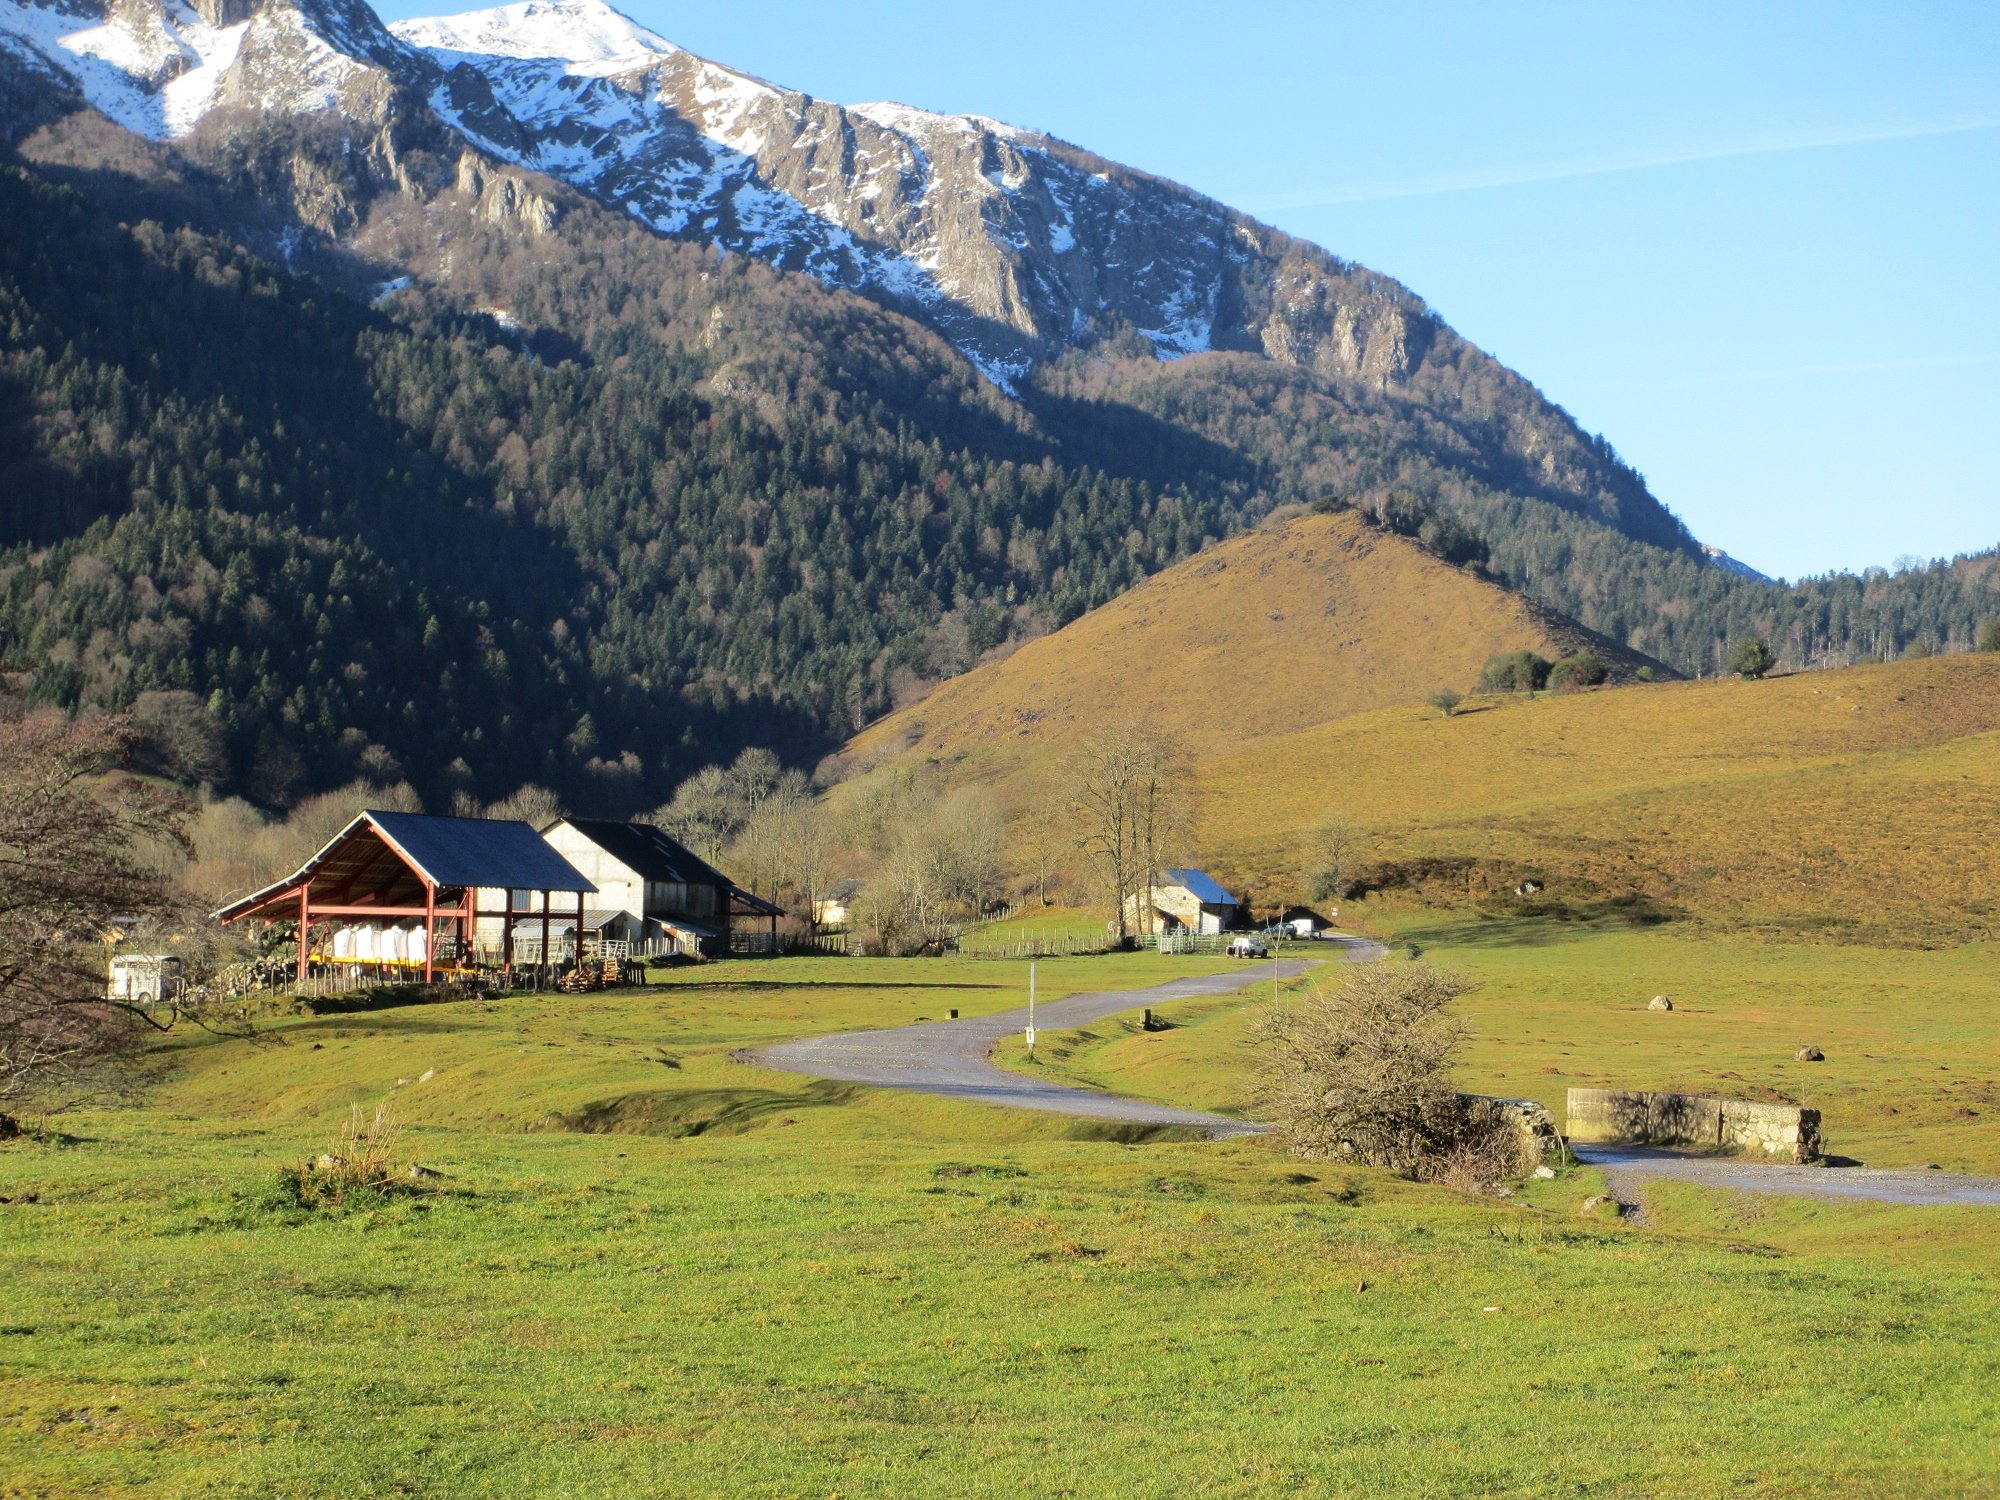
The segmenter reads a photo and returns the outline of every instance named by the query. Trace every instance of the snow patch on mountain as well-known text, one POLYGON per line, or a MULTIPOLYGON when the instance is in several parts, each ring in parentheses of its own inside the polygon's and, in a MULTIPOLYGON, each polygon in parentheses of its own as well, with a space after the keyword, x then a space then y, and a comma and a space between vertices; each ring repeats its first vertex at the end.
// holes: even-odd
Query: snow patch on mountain
POLYGON ((1747 564, 1735 558, 1719 547, 1708 544, 1700 544, 1700 552, 1713 566, 1736 576, 1771 584, 1776 580, 1747 564))
POLYGON ((275 6, 233 25, 214 27, 183 0, 164 0, 155 6, 121 5, 105 15, 80 14, 17 0, 0 0, 0 42, 34 54, 72 80, 93 107, 133 132, 158 140, 184 137, 219 103, 299 113, 325 112, 338 106, 341 88, 363 68, 353 57, 310 28, 296 9, 275 6), (265 73, 261 87, 231 75, 252 35, 287 58, 283 71, 265 73))
POLYGON ((656 229, 803 273, 923 317, 997 384, 1012 387, 1048 355, 1133 329, 1165 360, 1226 345, 1378 384, 1403 378, 1423 347, 1422 308, 1382 295, 1363 307, 1339 302, 1338 262, 1281 254, 1264 230, 1197 194, 1104 164, 1044 135, 976 115, 943 115, 888 101, 843 108, 693 55, 597 0, 533 0, 384 27, 361 0, 199 0, 209 16, 252 16, 230 27, 208 26, 185 0, 0 0, 0 40, 70 75, 104 113, 154 138, 184 136, 218 106, 295 113, 377 109, 388 85, 420 88, 435 113, 482 153, 562 180, 656 229), (1257 264, 1255 309, 1245 308, 1243 270, 1257 264))
POLYGON ((596 0, 524 0, 516 4, 440 17, 392 22, 389 30, 409 44, 432 53, 477 57, 560 60, 579 70, 595 65, 674 54, 682 49, 596 0))

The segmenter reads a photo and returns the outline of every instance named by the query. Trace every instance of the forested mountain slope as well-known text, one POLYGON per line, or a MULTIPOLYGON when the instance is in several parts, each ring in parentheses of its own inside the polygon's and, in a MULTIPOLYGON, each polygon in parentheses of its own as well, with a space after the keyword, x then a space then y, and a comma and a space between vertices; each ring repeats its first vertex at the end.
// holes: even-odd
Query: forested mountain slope
POLYGON ((126 706, 183 721, 205 777, 276 803, 363 771, 492 796, 534 777, 595 803, 648 806, 688 767, 758 741, 804 759, 992 651, 1045 632, 1289 501, 1367 510, 1672 664, 1701 671, 1731 634, 1769 632, 1794 659, 1961 644, 1997 603, 1990 565, 1781 590, 1717 570, 1615 454, 1393 283, 1160 181, 992 121, 823 104, 692 58, 592 3, 531 4, 399 39, 354 0, 0 0, 0 212, 0 617, 6 671, 47 702, 126 706), (829 227, 935 270, 927 292, 821 233, 829 227), (1155 285, 1132 257, 1182 239, 1212 248, 1155 285), (1168 305, 1201 310, 1202 337, 1163 334, 1168 305), (871 202, 896 222, 871 241, 848 221, 871 202))
POLYGON ((1219 507, 1057 460, 991 406, 989 391, 928 334, 740 260, 726 266, 633 229, 591 239, 587 265, 544 248, 528 265, 511 263, 506 235, 460 213, 458 247, 531 306, 542 275, 550 296, 597 307, 574 319, 588 349, 551 364, 502 323, 436 306, 372 310, 188 228, 114 224, 79 196, 16 170, 0 174, 0 330, 8 555, 0 583, 8 666, 45 699, 119 706, 141 690, 190 690, 208 705, 239 778, 272 801, 347 773, 399 763, 430 790, 453 760, 489 796, 534 775, 640 802, 700 751, 756 739, 800 753, 886 707, 896 674, 946 676, 1006 636, 1094 605, 1223 528, 1219 507), (635 287, 689 338, 679 349, 603 308, 635 287))

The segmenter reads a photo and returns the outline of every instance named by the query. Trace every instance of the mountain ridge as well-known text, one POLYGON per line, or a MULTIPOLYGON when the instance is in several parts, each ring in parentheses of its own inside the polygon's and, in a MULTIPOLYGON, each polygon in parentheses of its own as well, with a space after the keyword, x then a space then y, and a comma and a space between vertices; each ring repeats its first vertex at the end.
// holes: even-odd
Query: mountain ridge
MULTIPOLYGON (((398 191, 437 191, 440 169, 425 183, 406 138, 443 128, 492 161, 447 169, 491 177, 499 165, 547 175, 635 217, 652 229, 805 273, 931 323, 988 378, 1017 395, 1039 367, 1067 352, 1115 347, 1172 360, 1212 351, 1252 354, 1340 386, 1452 406, 1472 375, 1494 389, 1458 415, 1581 511, 1649 542, 1692 554, 1694 541, 1629 468, 1524 380, 1460 338, 1409 289, 1183 187, 1041 134, 973 116, 825 102, 693 55, 593 0, 541 0, 384 28, 360 0, 201 0, 206 14, 183 0, 69 0, 75 10, 2 0, 0 36, 22 40, 20 17, 42 17, 30 49, 128 127, 202 148, 240 154, 240 110, 346 119, 398 191), (194 74, 214 81, 178 115, 144 115, 131 101, 157 88, 146 78, 119 83, 78 60, 112 55, 102 38, 121 29, 198 39, 209 15, 236 39, 194 74), (352 64, 334 80, 302 37, 315 37, 352 64)), ((293 189, 308 223, 339 238, 356 232, 359 207, 322 201, 319 168, 293 189)))

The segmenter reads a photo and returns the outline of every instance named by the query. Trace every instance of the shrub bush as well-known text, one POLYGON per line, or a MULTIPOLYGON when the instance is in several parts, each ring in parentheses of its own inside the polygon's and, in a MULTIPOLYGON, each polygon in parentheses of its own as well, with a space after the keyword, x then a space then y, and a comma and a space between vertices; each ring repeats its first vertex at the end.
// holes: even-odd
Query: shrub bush
POLYGON ((289 1187, 298 1205, 307 1208, 339 1208, 356 1199, 378 1199, 424 1191, 415 1166, 399 1173, 397 1162, 398 1132, 386 1101, 365 1117, 359 1104, 352 1107, 347 1125, 326 1151, 280 1174, 280 1180, 289 1187))
POLYGON ((1569 691, 1600 685, 1608 679, 1608 668, 1594 652, 1583 650, 1561 659, 1549 669, 1548 684, 1559 691, 1569 691))
POLYGON ((1464 1112, 1450 1077, 1454 1056, 1468 1034, 1463 1023, 1445 1012, 1451 1001, 1471 990, 1471 980, 1420 961, 1384 962, 1356 968, 1337 985, 1315 987, 1298 1003, 1273 1007, 1260 1020, 1257 1039, 1266 1054, 1256 1094, 1262 1112, 1295 1155, 1310 1158, 1350 1157, 1419 1177, 1434 1175, 1462 1140, 1464 1112))
POLYGON ((1754 680, 1763 678, 1776 664, 1776 658, 1768 644, 1759 638, 1751 637, 1737 641, 1729 650, 1725 664, 1727 671, 1742 678, 1754 680))
POLYGON ((1528 649, 1496 655, 1488 659, 1482 670, 1479 687, 1484 692, 1537 691, 1547 685, 1552 666, 1549 661, 1528 649))

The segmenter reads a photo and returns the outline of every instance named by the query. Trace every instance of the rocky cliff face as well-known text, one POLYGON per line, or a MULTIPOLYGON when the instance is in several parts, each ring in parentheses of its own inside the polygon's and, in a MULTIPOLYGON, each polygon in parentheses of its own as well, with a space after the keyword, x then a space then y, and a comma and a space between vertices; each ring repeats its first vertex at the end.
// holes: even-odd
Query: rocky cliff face
MULTIPOLYGON (((419 100, 483 155, 558 178, 668 234, 702 240, 875 298, 932 323, 994 380, 1011 386, 1051 354, 1134 333, 1162 359, 1218 348, 1255 352, 1331 376, 1393 387, 1418 368, 1441 330, 1419 301, 1395 284, 1293 240, 1188 190, 1105 161, 1055 139, 979 117, 938 115, 887 103, 845 107, 766 83, 686 52, 594 0, 529 0, 497 9, 385 27, 357 0, 0 0, 0 45, 69 80, 103 113, 156 140, 240 132, 242 116, 335 116, 361 135, 399 187, 394 141, 379 138, 419 100)), ((308 223, 338 235, 352 216, 311 191, 300 195, 308 223)))
POLYGON ((445 74, 435 104, 489 149, 615 202, 665 234, 689 235, 871 295, 928 319, 996 380, 1011 383, 1047 355, 1130 330, 1166 359, 1214 348, 1252 350, 1328 374, 1386 384, 1403 380, 1422 359, 1436 328, 1419 301, 1390 281, 1346 265, 1183 188, 1109 163, 1053 138, 980 117, 934 114, 884 102, 843 108, 695 57, 591 0, 527 0, 465 16, 397 23, 392 29, 445 74))

